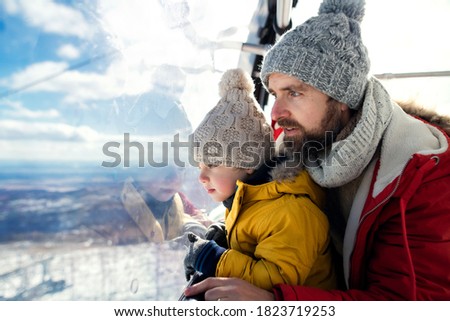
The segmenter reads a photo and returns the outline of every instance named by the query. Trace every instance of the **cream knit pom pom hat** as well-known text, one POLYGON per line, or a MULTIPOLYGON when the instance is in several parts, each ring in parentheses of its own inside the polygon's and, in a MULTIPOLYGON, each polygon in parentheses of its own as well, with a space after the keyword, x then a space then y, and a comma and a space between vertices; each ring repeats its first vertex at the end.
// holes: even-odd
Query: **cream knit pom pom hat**
POLYGON ((224 165, 228 167, 255 169, 261 166, 270 156, 270 148, 272 144, 272 129, 266 120, 261 108, 253 96, 254 85, 250 76, 243 69, 231 69, 224 73, 219 84, 219 93, 221 97, 218 103, 206 116, 194 132, 194 143, 198 146, 194 147, 194 160, 210 165, 224 165))

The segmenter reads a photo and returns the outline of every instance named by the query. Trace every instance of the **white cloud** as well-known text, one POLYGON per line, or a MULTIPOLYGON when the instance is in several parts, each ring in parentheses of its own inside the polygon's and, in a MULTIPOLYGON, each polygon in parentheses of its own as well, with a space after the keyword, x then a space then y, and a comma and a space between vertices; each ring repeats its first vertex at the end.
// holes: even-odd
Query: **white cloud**
MULTIPOLYGON (((125 2, 116 0, 99 0, 98 5, 99 20, 103 28, 104 36, 109 39, 110 44, 120 52, 129 69, 133 74, 136 69, 143 66, 150 69, 157 65, 164 63, 193 67, 207 63, 211 64, 212 60, 208 48, 201 50, 190 40, 185 35, 186 26, 180 27, 173 27, 167 17, 168 13, 163 10, 159 1, 150 1, 130 0, 125 2)), ((202 32, 216 30, 217 26, 213 25, 207 30, 201 30, 202 32)), ((212 47, 213 41, 205 41, 212 47)))
MULTIPOLYGON (((136 48, 130 48, 126 51, 127 57, 122 55, 113 61, 103 73, 87 72, 82 72, 78 70, 69 70, 69 64, 62 62, 58 62, 46 61, 30 65, 24 69, 0 80, 0 84, 10 88, 11 91, 23 88, 23 91, 32 92, 46 92, 59 93, 65 95, 64 102, 69 103, 100 100, 106 100, 116 98, 122 95, 136 95, 148 91, 152 85, 152 74, 155 66, 149 61, 146 62, 141 60, 139 64, 137 58, 129 59, 135 55, 142 55, 146 53, 141 51, 136 48)), ((217 89, 214 88, 214 95, 217 89)))
POLYGON ((57 53, 59 57, 70 59, 75 59, 79 58, 80 54, 80 52, 76 47, 71 44, 66 44, 58 48, 57 53))
POLYGON ((0 110, 0 115, 15 118, 41 119, 44 118, 56 118, 60 117, 59 111, 53 108, 42 110, 32 110, 24 107, 22 103, 18 101, 6 101, 1 104, 11 109, 0 110))
POLYGON ((0 80, 0 83, 11 88, 12 91, 22 88, 29 92, 48 92, 61 93, 67 96, 66 101, 100 100, 107 99, 114 97, 121 91, 121 80, 117 78, 119 75, 102 74, 94 73, 85 73, 75 70, 68 70, 67 63, 46 61, 28 66, 27 68, 12 75, 7 78, 0 80))
POLYGON ((57 78, 42 85, 40 89, 46 91, 62 93, 66 94, 65 102, 74 102, 94 100, 105 100, 113 98, 117 96, 118 92, 121 92, 121 80, 106 74, 88 73, 84 73, 77 71, 70 71, 63 74, 57 78))
POLYGON ((2 152, 0 155, 0 159, 5 160, 27 160, 40 161, 47 160, 66 160, 70 161, 83 160, 83 161, 87 160, 98 161, 99 165, 103 161, 110 161, 102 153, 102 145, 97 143, 73 141, 57 141, 41 139, 42 140, 35 141, 27 139, 17 139, 13 141, 0 138, 0 149, 2 152))
MULTIPOLYGON (((59 141, 68 142, 84 142, 88 143, 113 141, 119 143, 124 141, 124 133, 120 134, 108 134, 102 133, 86 125, 76 126, 60 122, 40 121, 31 122, 24 120, 2 119, 0 122, 0 127, 2 130, 0 133, 0 139, 21 140, 27 139, 32 140, 41 140, 57 142, 59 141)), ((173 137, 161 135, 157 136, 139 135, 129 134, 130 141, 138 142, 146 146, 148 142, 172 141, 173 137)))
MULTIPOLYGON (((7 78, 1 79, 0 83, 14 90, 28 85, 39 81, 49 77, 60 73, 65 70, 69 66, 65 63, 61 62, 55 62, 48 61, 34 64, 28 66, 24 69, 11 75, 7 78)), ((37 86, 30 89, 36 91, 36 87, 40 89, 39 85, 35 85, 37 86)))
POLYGON ((83 39, 90 38, 92 35, 92 27, 89 26, 82 13, 73 8, 55 2, 51 0, 35 0, 31 1, 27 0, 4 0, 3 5, 6 12, 12 15, 21 15, 26 22, 31 26, 39 28, 46 32, 64 35, 76 36, 83 39))
MULTIPOLYGON (((213 59, 211 54, 215 38, 223 29, 229 27, 229 21, 217 21, 206 28, 205 17, 211 23, 214 19, 206 14, 211 9, 199 4, 193 3, 189 17, 193 17, 192 27, 187 38, 184 28, 171 26, 166 20, 170 12, 165 12, 159 2, 134 0, 127 1, 111 0, 101 0, 97 2, 98 20, 103 26, 103 38, 109 40, 119 53, 104 72, 100 73, 71 70, 64 71, 70 65, 48 61, 37 63, 0 81, 0 83, 14 90, 26 86, 26 90, 30 92, 48 92, 61 93, 66 95, 64 102, 78 102, 93 100, 105 100, 124 95, 137 95, 150 89, 152 72, 155 67, 163 63, 167 63, 190 68, 203 68, 213 70, 213 59), (194 41, 200 39, 209 46, 199 49, 194 41), (38 80, 61 73, 56 77, 41 82, 38 80), (212 39, 206 41, 205 34, 212 39), (28 87, 30 83, 34 84, 28 87)), ((239 15, 235 15, 233 23, 237 23, 241 26, 248 22, 252 11, 247 11, 239 15)), ((8 0, 10 12, 25 10, 22 6, 24 2, 17 0, 8 0)), ((76 55, 76 48, 65 46, 59 49, 58 54, 68 57, 76 55)), ((230 53, 233 63, 237 62, 239 50, 230 53)), ((214 97, 217 90, 214 86, 212 90, 214 97)))
POLYGON ((62 123, 44 122, 35 122, 31 123, 27 121, 13 120, 9 119, 7 120, 0 120, 0 127, 2 130, 0 134, 0 138, 5 139, 19 139, 40 140, 63 141, 94 141, 99 140, 100 136, 95 130, 87 126, 81 126, 77 127, 62 123))
MULTIPOLYGON (((158 64, 167 63, 196 68, 204 66, 212 68, 212 48, 199 48, 186 37, 183 28, 173 27, 166 23, 166 14, 157 1, 121 0, 98 0, 96 7, 98 18, 104 29, 103 39, 107 39, 121 52, 102 73, 69 70, 54 78, 35 85, 26 90, 59 93, 65 95, 64 103, 82 103, 87 101, 112 99, 122 95, 135 95, 149 89, 152 70, 158 64)), ((420 71, 450 69, 450 48, 448 40, 436 41, 432 35, 450 29, 450 19, 446 19, 450 8, 450 2, 441 0, 419 1, 394 0, 367 1, 362 28, 364 40, 368 48, 374 73, 393 72, 420 71)), ((206 111, 217 102, 217 84, 220 74, 208 71, 190 77, 182 99, 194 127, 203 117, 206 111)), ((193 1, 189 15, 195 35, 190 38, 207 39, 211 45, 223 29, 230 28, 230 23, 241 27, 249 22, 251 10, 246 13, 235 14, 231 23, 229 19, 221 19, 206 1, 193 1)), ((395 97, 414 97, 421 100, 428 106, 440 106, 440 110, 450 109, 448 90, 435 83, 448 83, 437 78, 432 81, 422 78, 412 82, 399 80, 394 84, 386 82, 395 97), (443 88, 437 95, 436 87, 443 88)), ((7 78, 0 81, 3 85, 17 88, 47 76, 59 73, 68 68, 67 64, 47 61, 33 65, 7 78)), ((10 12, 21 12, 26 16, 31 12, 38 12, 38 5, 30 4, 35 1, 8 0, 3 2, 10 12)), ((320 3, 316 0, 304 0, 298 2, 296 12, 303 16, 299 20, 316 15, 320 3)), ((49 8, 64 7, 52 2, 38 2, 51 4, 49 8)), ((66 56, 74 53, 77 48, 67 49, 66 56)), ((226 18, 227 7, 220 10, 226 18)), ((61 47, 59 54, 63 54, 61 47)))
MULTIPOLYGON (((106 155, 104 151, 105 145, 109 142, 115 142, 119 143, 119 147, 115 146, 109 146, 107 150, 119 154, 123 160, 125 149, 130 153, 130 160, 133 162, 143 157, 148 158, 148 148, 154 148, 152 153, 153 157, 158 157, 159 153, 163 151, 162 142, 171 142, 174 137, 168 136, 158 136, 152 137, 148 136, 132 135, 129 136, 129 145, 126 144, 124 134, 107 134, 101 133, 87 126, 74 126, 62 123, 44 122, 30 122, 29 121, 11 120, 0 120, 0 151, 0 160, 10 160, 14 159, 31 160, 92 160, 96 161, 100 164, 104 161, 111 162, 111 156, 106 155), (134 143, 140 143, 143 147, 144 154, 141 154, 141 150, 135 147, 134 143)), ((170 146, 169 153, 174 153, 174 151, 170 146)), ((183 153, 188 150, 184 148, 179 152, 183 153)))

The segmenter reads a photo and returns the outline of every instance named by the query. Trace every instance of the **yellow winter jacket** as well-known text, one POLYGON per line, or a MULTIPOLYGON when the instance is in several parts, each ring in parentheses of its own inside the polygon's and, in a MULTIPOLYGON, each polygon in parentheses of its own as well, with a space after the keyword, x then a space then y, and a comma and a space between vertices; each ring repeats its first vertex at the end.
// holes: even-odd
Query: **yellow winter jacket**
POLYGON ((272 182, 254 186, 238 181, 236 194, 230 211, 226 211, 225 221, 229 248, 221 257, 216 268, 216 276, 236 277, 246 280, 259 287, 270 291, 275 284, 307 285, 327 289, 336 288, 336 277, 334 272, 329 244, 329 226, 327 218, 322 211, 325 196, 323 190, 314 183, 306 171, 301 171, 294 181, 272 182))

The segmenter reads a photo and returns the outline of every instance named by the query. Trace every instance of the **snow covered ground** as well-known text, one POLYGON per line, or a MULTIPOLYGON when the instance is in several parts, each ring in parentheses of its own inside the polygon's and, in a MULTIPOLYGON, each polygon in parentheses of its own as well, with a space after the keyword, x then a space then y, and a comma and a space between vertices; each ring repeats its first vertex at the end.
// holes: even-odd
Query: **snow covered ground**
POLYGON ((0 272, 0 300, 177 300, 186 284, 183 268, 183 260, 185 252, 184 248, 174 248, 167 243, 161 244, 144 243, 135 245, 119 246, 92 246, 86 243, 85 247, 51 244, 39 244, 24 242, 17 242, 0 246, 1 259, 0 272))
MULTIPOLYGON (((88 164, 79 167, 69 164, 22 164, 0 162, 0 300, 177 300, 186 284, 183 267, 185 249, 170 243, 154 244, 148 243, 138 227, 126 212, 120 199, 123 182, 107 170, 88 164)), ((192 177, 187 180, 186 185, 190 195, 196 195, 198 181, 192 177)), ((196 204, 205 205, 198 198, 196 204)))

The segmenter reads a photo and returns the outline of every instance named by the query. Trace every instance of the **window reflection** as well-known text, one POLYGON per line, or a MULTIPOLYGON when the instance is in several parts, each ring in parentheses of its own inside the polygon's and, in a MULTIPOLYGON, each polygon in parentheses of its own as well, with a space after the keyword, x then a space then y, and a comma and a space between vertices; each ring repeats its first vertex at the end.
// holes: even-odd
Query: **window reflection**
MULTIPOLYGON (((100 0, 92 2, 77 1, 65 2, 49 1, 45 7, 25 2, 12 6, 10 2, 1 2, 3 12, 0 36, 8 45, 1 48, 0 101, 0 145, 2 150, 0 160, 0 300, 177 300, 185 283, 183 267, 184 248, 169 240, 177 237, 163 227, 164 240, 150 240, 124 203, 124 196, 132 185, 157 220, 175 207, 181 206, 183 212, 204 227, 213 219, 207 214, 218 205, 211 202, 197 181, 197 169, 189 164, 182 168, 171 166, 152 168, 148 163, 148 143, 170 142, 177 133, 184 140, 217 100, 217 83, 224 68, 234 68, 239 60, 239 50, 232 51, 220 58, 215 54, 216 42, 227 40, 243 42, 248 34, 248 25, 257 1, 229 1, 212 5, 205 1, 138 1, 116 2, 100 0), (129 133, 130 141, 145 145, 145 164, 139 168, 139 148, 130 146, 129 167, 124 166, 124 134, 129 133), (104 145, 111 142, 109 150, 120 155, 120 162, 114 166, 102 166, 103 162, 115 160, 104 153, 104 145), (240 10, 233 10, 234 30, 224 33, 230 22, 223 13, 239 4, 240 10), (44 11, 48 20, 31 19, 41 16, 44 11), (163 207, 175 199, 175 205, 163 207)), ((156 159, 161 156, 159 146, 153 155, 156 159)))

